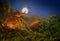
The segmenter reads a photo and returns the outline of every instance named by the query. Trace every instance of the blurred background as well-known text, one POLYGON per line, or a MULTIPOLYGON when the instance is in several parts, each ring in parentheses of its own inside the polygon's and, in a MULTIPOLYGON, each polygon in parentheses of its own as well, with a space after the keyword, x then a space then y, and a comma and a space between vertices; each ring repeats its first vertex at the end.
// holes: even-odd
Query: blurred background
POLYGON ((60 0, 0 0, 0 41, 60 41, 60 0), (18 17, 16 17, 19 15, 23 14, 21 12, 22 8, 24 8, 24 7, 28 8, 29 11, 27 15, 26 13, 26 16, 18 17), (17 15, 17 16, 15 16, 14 16, 17 12, 18 14, 17 15), (23 30, 19 29, 21 28, 25 30, 23 30), (9 25, 10 24, 12 25, 9 25), (11 27, 13 28, 10 28, 11 27), (16 27, 18 28, 15 28, 16 27), (26 29, 27 28, 29 29, 26 29))

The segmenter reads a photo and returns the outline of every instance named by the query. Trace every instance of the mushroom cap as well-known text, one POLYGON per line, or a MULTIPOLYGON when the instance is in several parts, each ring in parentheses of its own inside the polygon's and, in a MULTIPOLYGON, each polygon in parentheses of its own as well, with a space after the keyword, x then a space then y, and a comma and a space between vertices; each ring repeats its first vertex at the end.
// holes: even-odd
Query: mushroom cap
POLYGON ((2 24, 3 27, 7 29, 7 28, 10 29, 17 29, 24 30, 25 28, 25 21, 21 18, 16 17, 12 16, 8 17, 7 17, 2 24))

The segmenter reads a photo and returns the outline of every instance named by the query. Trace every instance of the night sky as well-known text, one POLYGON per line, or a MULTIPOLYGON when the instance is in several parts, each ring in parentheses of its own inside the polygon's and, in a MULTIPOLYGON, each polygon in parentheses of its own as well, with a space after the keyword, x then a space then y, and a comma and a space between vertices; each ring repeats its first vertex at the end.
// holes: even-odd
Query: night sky
POLYGON ((60 1, 58 0, 10 0, 9 2, 12 7, 16 9, 15 10, 19 11, 20 13, 21 11, 21 9, 25 7, 26 7, 30 10, 29 11, 28 15, 36 15, 44 17, 49 16, 55 14, 60 15, 60 1))

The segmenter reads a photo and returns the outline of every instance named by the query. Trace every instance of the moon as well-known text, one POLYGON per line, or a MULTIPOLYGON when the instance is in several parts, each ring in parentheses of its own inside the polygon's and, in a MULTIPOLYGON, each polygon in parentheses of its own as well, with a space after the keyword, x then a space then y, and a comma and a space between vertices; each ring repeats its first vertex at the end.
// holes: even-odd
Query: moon
POLYGON ((22 7, 22 13, 27 14, 28 14, 28 8, 24 7, 23 9, 22 7))

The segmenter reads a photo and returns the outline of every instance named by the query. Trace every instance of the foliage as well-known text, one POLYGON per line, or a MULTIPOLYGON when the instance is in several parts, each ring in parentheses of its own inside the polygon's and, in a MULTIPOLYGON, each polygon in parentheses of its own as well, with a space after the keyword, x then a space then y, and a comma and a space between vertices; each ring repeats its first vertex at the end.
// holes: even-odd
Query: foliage
MULTIPOLYGON (((37 29, 38 30, 33 31, 30 29, 26 29, 26 31, 14 30, 9 30, 3 29, 0 25, 0 40, 3 41, 56 41, 60 40, 60 24, 59 26, 60 22, 60 17, 58 16, 51 16, 49 17, 48 17, 44 19, 42 19, 42 21, 43 25, 37 29)), ((41 20, 41 19, 40 18, 40 20, 41 20)))

